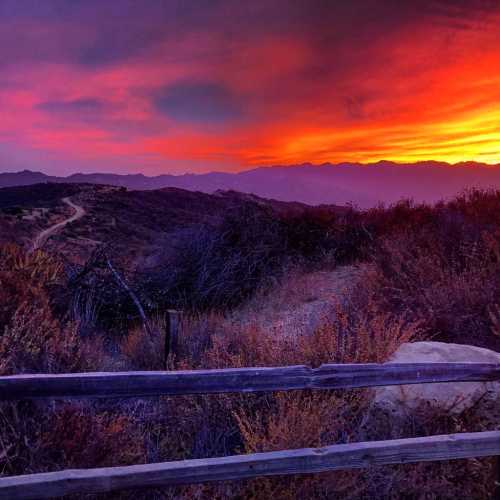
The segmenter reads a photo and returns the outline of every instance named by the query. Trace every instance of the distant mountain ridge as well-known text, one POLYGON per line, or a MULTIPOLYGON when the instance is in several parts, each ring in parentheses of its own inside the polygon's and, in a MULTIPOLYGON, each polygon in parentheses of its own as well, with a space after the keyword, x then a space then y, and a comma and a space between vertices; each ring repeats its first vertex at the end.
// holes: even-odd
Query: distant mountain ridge
POLYGON ((105 184, 124 187, 134 190, 147 190, 171 187, 207 193, 213 193, 219 190, 232 190, 281 201, 294 201, 312 205, 325 204, 345 205, 351 203, 363 208, 373 206, 380 202, 392 203, 402 198, 412 198, 416 201, 433 202, 453 196, 464 189, 472 187, 489 188, 500 188, 500 165, 493 166, 472 162, 467 162, 451 165, 447 163, 429 161, 410 164, 400 164, 385 161, 367 165, 351 163, 262 167, 236 173, 217 172, 177 175, 166 174, 150 177, 140 174, 123 175, 102 173, 85 174, 77 173, 64 178, 26 170, 21 172, 0 174, 0 187, 7 187, 48 182, 105 184))

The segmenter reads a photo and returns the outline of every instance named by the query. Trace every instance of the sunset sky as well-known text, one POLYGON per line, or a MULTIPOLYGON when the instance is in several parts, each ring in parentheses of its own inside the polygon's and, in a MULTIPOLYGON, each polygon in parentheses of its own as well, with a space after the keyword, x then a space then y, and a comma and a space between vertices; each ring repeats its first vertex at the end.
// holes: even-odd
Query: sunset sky
POLYGON ((456 162, 471 160, 500 164, 500 1, 334 0, 206 0, 0 0, 0 172, 28 168, 61 175, 77 171, 142 172, 147 174, 238 170, 263 165, 352 161, 369 163, 384 159, 402 162, 429 159, 456 162))

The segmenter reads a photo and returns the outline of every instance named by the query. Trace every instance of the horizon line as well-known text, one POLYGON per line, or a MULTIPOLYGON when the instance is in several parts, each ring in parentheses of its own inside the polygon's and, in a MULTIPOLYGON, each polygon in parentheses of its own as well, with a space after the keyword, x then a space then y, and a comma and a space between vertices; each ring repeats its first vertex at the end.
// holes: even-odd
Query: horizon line
POLYGON ((281 168, 308 167, 317 168, 330 166, 331 167, 369 167, 378 166, 381 164, 389 164, 402 167, 420 166, 424 167, 429 164, 453 168, 455 167, 486 168, 491 168, 500 167, 500 163, 487 163, 474 160, 465 160, 458 162, 452 163, 442 160, 423 160, 412 162, 405 162, 390 160, 379 160, 375 162, 350 162, 344 161, 335 163, 331 162, 316 163, 306 162, 295 164, 287 164, 263 165, 247 168, 237 171, 212 170, 205 172, 186 172, 178 174, 174 173, 164 172, 153 175, 148 175, 140 171, 132 173, 122 173, 106 171, 99 171, 85 172, 77 171, 63 175, 59 175, 46 173, 43 169, 39 170, 31 170, 30 168, 14 171, 0 171, 0 175, 28 173, 41 174, 48 177, 67 178, 78 175, 113 175, 122 177, 131 176, 142 176, 148 178, 155 178, 163 176, 181 177, 184 176, 200 176, 212 174, 219 174, 236 175, 262 169, 281 168))

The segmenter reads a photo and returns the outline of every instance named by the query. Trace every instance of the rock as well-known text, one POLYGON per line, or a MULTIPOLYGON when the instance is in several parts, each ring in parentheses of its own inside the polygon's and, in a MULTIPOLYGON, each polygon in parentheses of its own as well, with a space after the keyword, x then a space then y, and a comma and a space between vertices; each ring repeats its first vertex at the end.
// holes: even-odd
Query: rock
MULTIPOLYGON (((374 405, 396 413, 404 414, 423 404, 428 404, 435 408, 444 409, 454 414, 458 414, 471 407, 481 398, 485 396, 494 399, 500 399, 500 382, 469 382, 457 383, 452 382, 448 383, 422 384, 383 387, 377 388, 375 392, 374 405)), ((457 362, 500 363, 500 353, 486 349, 467 345, 437 342, 416 342, 403 344, 393 355, 388 362, 392 363, 447 362, 457 362)))

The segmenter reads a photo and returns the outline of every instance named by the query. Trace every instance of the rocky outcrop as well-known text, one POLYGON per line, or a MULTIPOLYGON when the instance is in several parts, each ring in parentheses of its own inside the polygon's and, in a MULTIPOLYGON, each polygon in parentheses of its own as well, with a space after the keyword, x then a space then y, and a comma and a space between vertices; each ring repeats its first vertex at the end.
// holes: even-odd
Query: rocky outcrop
MULTIPOLYGON (((424 404, 443 409, 455 414, 460 413, 473 406, 481 399, 486 397, 500 400, 500 382, 473 382, 453 383, 422 384, 382 387, 376 389, 374 402, 375 406, 397 413, 405 413, 424 404)), ((500 353, 486 349, 467 345, 453 344, 438 342, 417 342, 403 344, 394 354, 388 363, 427 363, 431 362, 500 363, 500 353)))

